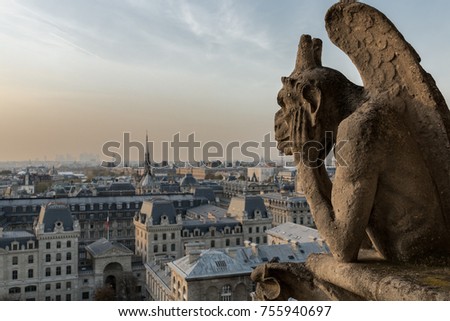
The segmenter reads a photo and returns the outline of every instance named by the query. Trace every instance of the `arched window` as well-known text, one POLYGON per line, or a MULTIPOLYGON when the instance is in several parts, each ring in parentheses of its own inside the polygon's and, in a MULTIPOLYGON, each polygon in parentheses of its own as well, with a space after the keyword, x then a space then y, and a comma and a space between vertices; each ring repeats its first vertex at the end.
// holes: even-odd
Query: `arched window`
POLYGON ((14 287, 9 289, 9 294, 14 294, 21 293, 21 288, 19 287, 14 287))
POLYGON ((223 301, 231 301, 231 297, 232 293, 231 286, 229 285, 224 285, 222 288, 220 296, 220 300, 223 301))
POLYGON ((25 292, 35 292, 37 291, 37 287, 33 285, 25 287, 25 292))

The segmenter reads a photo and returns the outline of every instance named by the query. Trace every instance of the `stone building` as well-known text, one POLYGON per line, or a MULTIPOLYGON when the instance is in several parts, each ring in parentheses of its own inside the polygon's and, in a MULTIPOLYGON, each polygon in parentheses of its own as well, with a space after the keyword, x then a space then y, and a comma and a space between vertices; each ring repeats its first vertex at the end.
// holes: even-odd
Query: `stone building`
POLYGON ((40 292, 38 292, 40 281, 38 262, 39 253, 37 240, 33 234, 25 231, 4 231, 0 227, 0 300, 37 300, 40 292))
POLYGON ((66 205, 58 203, 50 203, 42 207, 39 215, 34 225, 34 234, 24 231, 2 231, 0 239, 0 264, 2 268, 0 296, 8 299, 23 300, 44 300, 69 301, 78 299, 78 239, 80 232, 78 221, 74 220, 66 205))
POLYGON ((272 213, 273 219, 273 225, 276 226, 289 222, 296 224, 304 225, 310 227, 315 227, 315 226, 306 197, 300 194, 295 194, 290 196, 286 196, 276 193, 268 193, 270 194, 261 195, 267 208, 272 213))
MULTIPOLYGON (((136 195, 132 196, 113 196, 69 197, 59 198, 58 202, 66 204, 74 217, 79 222, 80 232, 78 250, 80 265, 88 264, 85 247, 99 239, 108 237, 112 241, 118 241, 134 252, 135 240, 133 218, 139 211, 144 200, 152 197, 148 195, 136 195), (109 216, 109 229, 106 228, 106 222, 109 216)), ((54 200, 48 198, 32 198, 30 199, 0 199, 0 226, 6 231, 13 231, 32 230, 34 220, 39 215, 42 205, 54 200)), ((196 196, 192 194, 168 193, 152 195, 172 202, 178 214, 185 215, 188 209, 209 203, 212 201, 205 197, 205 193, 200 193, 196 196)))
POLYGON ((107 286, 114 289, 118 299, 135 300, 139 300, 145 297, 145 269, 141 261, 136 259, 133 252, 122 244, 117 242, 113 242, 103 238, 87 246, 86 250, 88 258, 91 263, 89 269, 83 268, 83 277, 80 276, 80 291, 82 299, 86 300, 94 296, 95 290, 103 286, 107 286))
POLYGON ((183 192, 190 192, 191 190, 192 189, 199 185, 198 181, 194 178, 193 174, 189 173, 186 173, 184 177, 181 179, 179 184, 180 186, 180 191, 183 192))
POLYGON ((268 244, 288 244, 293 242, 302 243, 316 242, 322 244, 323 242, 317 230, 312 228, 297 224, 288 222, 272 228, 266 231, 268 238, 268 244))
POLYGON ((268 193, 277 193, 279 190, 279 186, 273 182, 265 183, 248 181, 236 180, 226 180, 221 182, 223 189, 223 197, 229 199, 239 196, 252 195, 260 195, 268 193))
POLYGON ((170 280, 172 299, 176 301, 246 301, 250 299, 249 294, 252 290, 252 282, 249 277, 252 271, 251 267, 240 260, 232 257, 221 251, 211 249, 205 251, 193 250, 186 256, 168 264, 171 280, 170 280))
POLYGON ((276 171, 276 168, 265 165, 260 165, 262 166, 250 167, 247 170, 247 176, 249 180, 255 179, 258 182, 265 183, 269 183, 273 178, 276 171))
POLYGON ((212 249, 230 247, 243 246, 245 242, 262 244, 267 243, 267 236, 264 232, 272 227, 272 218, 261 197, 257 196, 248 196, 240 198, 232 198, 228 210, 212 205, 202 205, 188 210, 184 218, 176 212, 172 202, 162 199, 154 199, 145 201, 139 213, 135 218, 134 223, 136 231, 136 254, 140 256, 145 264, 148 291, 153 294, 153 299, 166 299, 171 297, 165 282, 160 281, 168 276, 167 263, 181 258, 188 252, 191 244, 202 244, 203 247, 212 249))
POLYGON ((140 195, 146 195, 160 191, 160 183, 151 170, 150 171, 146 171, 144 175, 138 184, 136 188, 136 193, 140 195))
POLYGON ((312 253, 328 252, 327 248, 322 247, 318 244, 309 246, 297 244, 259 245, 247 241, 243 247, 232 247, 224 249, 204 249, 205 243, 188 243, 187 248, 187 254, 181 258, 166 264, 158 264, 154 262, 146 264, 147 275, 147 283, 150 297, 154 300, 198 301, 243 301, 252 300, 251 295, 255 286, 250 278, 250 274, 256 266, 271 261, 298 263, 305 262, 308 255, 312 253))
POLYGON ((120 243, 112 243, 104 239, 95 242, 87 246, 88 264, 80 266, 79 262, 78 243, 80 232, 80 226, 78 222, 73 216, 66 204, 51 202, 41 207, 39 215, 35 220, 33 232, 23 231, 5 231, 0 227, 0 300, 24 300, 57 301, 92 300, 96 289, 108 284, 116 285, 116 279, 127 274, 135 278, 135 290, 139 295, 139 299, 146 295, 143 281, 145 277, 145 271, 141 260, 137 261, 132 252, 120 243))
POLYGON ((260 196, 249 196, 241 198, 232 198, 228 211, 212 205, 205 205, 188 210, 184 219, 181 214, 177 214, 172 202, 162 199, 155 198, 144 202, 139 213, 135 218, 134 222, 136 234, 136 254, 141 256, 145 263, 156 259, 177 259, 185 254, 185 243, 203 242, 210 248, 236 246, 243 245, 245 240, 262 244, 267 242, 266 230, 272 227, 272 218, 260 196))

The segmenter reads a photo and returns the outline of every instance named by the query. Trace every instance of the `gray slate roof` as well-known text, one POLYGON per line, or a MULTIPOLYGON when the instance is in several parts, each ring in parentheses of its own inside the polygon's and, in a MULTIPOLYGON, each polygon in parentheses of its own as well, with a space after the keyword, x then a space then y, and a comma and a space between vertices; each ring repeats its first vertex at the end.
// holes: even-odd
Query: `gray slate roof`
POLYGON ((135 191, 135 187, 130 183, 122 182, 114 182, 109 186, 108 190, 111 191, 135 191))
POLYGON ((196 187, 194 193, 194 197, 199 198, 204 198, 211 202, 214 202, 215 200, 215 195, 213 189, 209 187, 196 187))
POLYGON ((30 232, 26 231, 3 231, 2 234, 4 234, 0 238, 0 248, 6 248, 6 246, 10 246, 12 242, 16 241, 20 244, 18 245, 21 246, 27 244, 30 240, 34 241, 36 246, 36 239, 35 235, 30 232))
POLYGON ((257 210, 261 213, 262 218, 268 218, 268 213, 265 205, 263 199, 259 196, 245 196, 243 197, 234 197, 232 198, 229 206, 228 211, 233 217, 239 218, 243 218, 245 211, 247 214, 249 219, 254 219, 257 210))
POLYGON ((102 238, 86 246, 86 250, 93 256, 96 257, 104 254, 113 249, 116 249, 123 253, 128 255, 132 255, 134 253, 133 252, 123 245, 121 243, 115 242, 110 241, 104 238, 102 238))
POLYGON ((266 263, 274 259, 282 263, 290 262, 297 263, 303 263, 311 253, 329 253, 329 250, 324 243, 322 245, 316 242, 310 242, 308 243, 303 243, 297 246, 293 246, 289 244, 267 245, 257 245, 253 247, 240 247, 221 249, 215 249, 203 250, 196 260, 192 260, 188 255, 169 263, 169 267, 176 270, 180 273, 188 280, 213 277, 223 277, 233 275, 249 275, 256 266, 266 263))
POLYGON ((185 187, 191 186, 195 186, 199 184, 198 183, 196 179, 195 179, 191 173, 187 173, 181 180, 180 182, 180 186, 185 187))
POLYGON ((240 225, 239 221, 233 218, 225 218, 220 220, 216 222, 209 220, 204 220, 190 219, 188 218, 182 221, 183 230, 185 229, 191 231, 198 229, 201 233, 208 233, 210 226, 214 226, 218 232, 223 232, 226 227, 233 229, 235 226, 240 225))
POLYGON ((140 213, 146 215, 146 220, 152 219, 152 225, 160 225, 162 217, 165 216, 168 218, 169 224, 176 224, 176 216, 177 216, 175 208, 172 202, 164 199, 159 199, 155 198, 148 200, 144 201, 140 213))
POLYGON ((40 212, 38 221, 40 224, 44 224, 44 232, 53 232, 55 227, 55 223, 59 221, 63 224, 64 231, 73 231, 73 222, 72 215, 67 205, 65 204, 55 202, 51 202, 46 205, 42 207, 40 212))
POLYGON ((266 231, 267 234, 287 241, 296 242, 312 242, 320 238, 318 231, 315 229, 311 228, 298 224, 288 222, 273 228, 266 231))
POLYGON ((185 275, 186 279, 204 278, 207 277, 221 275, 250 274, 252 270, 250 267, 232 258, 226 254, 220 251, 210 249, 202 252, 198 259, 192 263, 189 262, 189 256, 186 256, 170 263, 181 272, 185 275))
POLYGON ((187 210, 187 215, 193 218, 201 219, 202 217, 206 219, 212 216, 218 219, 220 219, 226 217, 227 212, 228 211, 220 207, 212 205, 202 205, 187 210))
POLYGON ((142 187, 149 187, 151 188, 156 186, 156 180, 151 173, 147 173, 142 179, 139 184, 142 187))

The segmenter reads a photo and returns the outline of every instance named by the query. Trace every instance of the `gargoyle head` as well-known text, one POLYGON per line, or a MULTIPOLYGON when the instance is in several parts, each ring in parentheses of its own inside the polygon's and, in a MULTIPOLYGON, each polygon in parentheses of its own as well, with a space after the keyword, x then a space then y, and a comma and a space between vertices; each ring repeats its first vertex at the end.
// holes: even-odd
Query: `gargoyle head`
POLYGON ((325 133, 330 131, 336 133, 338 124, 342 119, 342 100, 340 96, 345 94, 347 86, 355 86, 343 75, 338 71, 321 66, 322 43, 321 39, 313 39, 308 35, 302 35, 300 42, 295 69, 289 77, 282 77, 283 86, 278 95, 278 103, 281 108, 275 115, 275 137, 278 142, 278 149, 287 155, 305 152, 306 145, 312 142, 325 146, 325 133))

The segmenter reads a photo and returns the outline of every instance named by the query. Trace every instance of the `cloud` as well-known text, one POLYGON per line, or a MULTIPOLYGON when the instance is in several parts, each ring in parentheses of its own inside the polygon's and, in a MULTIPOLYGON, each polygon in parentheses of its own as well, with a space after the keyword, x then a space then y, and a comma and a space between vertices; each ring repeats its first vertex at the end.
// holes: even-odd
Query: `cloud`
POLYGON ((76 31, 66 24, 62 23, 56 19, 53 19, 51 15, 47 15, 36 10, 31 5, 30 7, 18 1, 9 1, 3 4, 1 16, 3 21, 2 28, 0 34, 7 40, 12 49, 16 45, 25 46, 32 51, 46 51, 58 48, 63 50, 68 49, 76 50, 84 54, 99 58, 99 56, 81 45, 76 43, 76 31))
MULTIPOLYGON (((198 38, 207 40, 217 44, 224 45, 234 43, 244 44, 257 46, 261 49, 269 49, 270 41, 263 31, 257 30, 248 21, 252 21, 244 10, 237 10, 237 2, 231 1, 210 2, 205 7, 204 3, 200 6, 188 1, 180 1, 179 10, 179 19, 188 27, 192 34, 198 38)), ((241 5, 238 9, 244 9, 241 5)))

